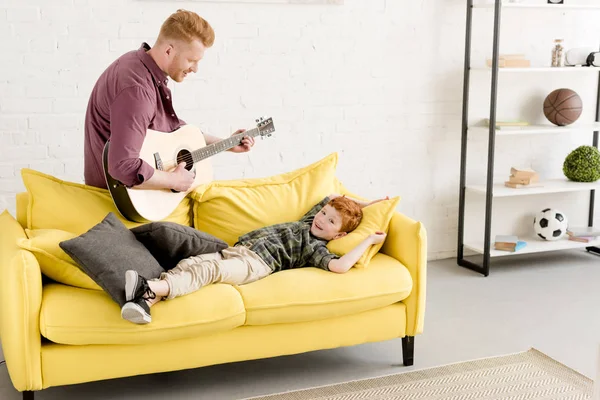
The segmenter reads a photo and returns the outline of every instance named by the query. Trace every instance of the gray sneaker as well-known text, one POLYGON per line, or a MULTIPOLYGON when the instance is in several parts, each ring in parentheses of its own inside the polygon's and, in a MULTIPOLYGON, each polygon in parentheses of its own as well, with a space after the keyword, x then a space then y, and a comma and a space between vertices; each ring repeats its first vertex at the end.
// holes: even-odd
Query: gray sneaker
POLYGON ((122 318, 136 324, 147 324, 151 322, 150 308, 144 299, 141 297, 133 301, 130 301, 123 305, 121 310, 121 314, 122 318))
POLYGON ((155 293, 150 289, 146 279, 138 274, 136 270, 127 270, 125 278, 125 294, 127 302, 133 301, 139 298, 152 299, 156 297, 155 293))

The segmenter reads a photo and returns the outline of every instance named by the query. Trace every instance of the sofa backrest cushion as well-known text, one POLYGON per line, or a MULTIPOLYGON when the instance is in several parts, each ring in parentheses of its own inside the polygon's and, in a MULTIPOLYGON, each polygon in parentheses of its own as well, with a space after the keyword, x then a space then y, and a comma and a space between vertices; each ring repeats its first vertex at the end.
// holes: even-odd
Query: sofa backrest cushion
POLYGON ((229 181, 216 181, 192 193, 194 216, 194 227, 222 239, 230 245, 234 245, 239 236, 262 227, 279 223, 297 221, 316 204, 329 194, 334 193, 337 187, 335 176, 338 158, 336 152, 319 161, 294 171, 270 177, 229 181))
MULTIPOLYGON (((142 224, 125 220, 119 213, 114 204, 108 190, 77 183, 65 181, 43 173, 29 169, 22 169, 22 178, 28 193, 27 222, 27 229, 58 229, 73 233, 78 235, 85 232, 101 221, 109 212, 113 212, 129 229, 142 224)), ((184 225, 191 226, 190 209, 190 200, 187 196, 169 217, 164 220, 174 222, 184 225)))

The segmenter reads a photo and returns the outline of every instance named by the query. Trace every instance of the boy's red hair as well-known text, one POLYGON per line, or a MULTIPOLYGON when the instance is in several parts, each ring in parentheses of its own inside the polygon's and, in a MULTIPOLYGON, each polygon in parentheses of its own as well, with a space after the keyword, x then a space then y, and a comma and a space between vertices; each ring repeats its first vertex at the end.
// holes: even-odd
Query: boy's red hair
POLYGON ((343 196, 337 197, 329 201, 328 205, 332 207, 337 210, 341 217, 342 221, 341 232, 350 232, 357 228, 361 221, 363 215, 361 207, 354 201, 347 198, 343 196))

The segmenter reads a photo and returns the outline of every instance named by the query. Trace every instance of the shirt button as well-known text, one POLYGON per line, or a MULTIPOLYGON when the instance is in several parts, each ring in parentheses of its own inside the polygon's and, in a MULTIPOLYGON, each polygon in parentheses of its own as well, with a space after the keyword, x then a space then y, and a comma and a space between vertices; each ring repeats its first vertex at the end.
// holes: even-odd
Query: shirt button
POLYGON ((170 96, 167 95, 166 98, 168 101, 170 98, 170 96))
POLYGON ((165 79, 164 82, 164 84, 167 84, 168 82, 169 81, 165 79))
POLYGON ((171 117, 175 117, 175 114, 171 114, 171 117))

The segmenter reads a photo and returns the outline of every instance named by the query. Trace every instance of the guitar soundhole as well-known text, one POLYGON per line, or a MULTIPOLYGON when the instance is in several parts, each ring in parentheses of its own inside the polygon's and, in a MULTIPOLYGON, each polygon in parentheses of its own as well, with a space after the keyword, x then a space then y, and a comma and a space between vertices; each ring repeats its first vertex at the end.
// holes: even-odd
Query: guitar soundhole
POLYGON ((190 151, 186 150, 181 150, 177 155, 177 163, 186 162, 186 167, 185 165, 186 170, 191 171, 194 166, 192 155, 190 151))

